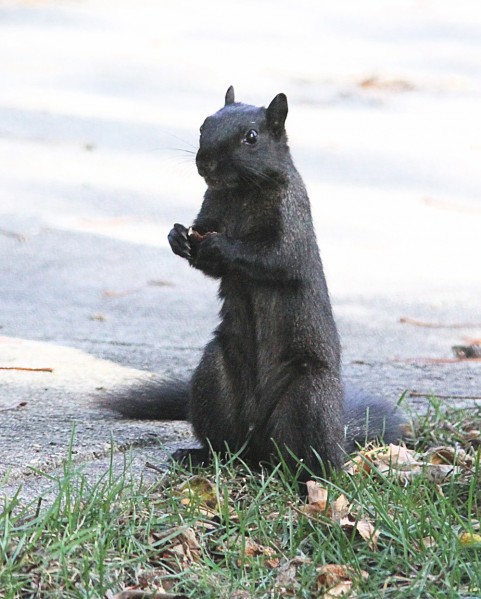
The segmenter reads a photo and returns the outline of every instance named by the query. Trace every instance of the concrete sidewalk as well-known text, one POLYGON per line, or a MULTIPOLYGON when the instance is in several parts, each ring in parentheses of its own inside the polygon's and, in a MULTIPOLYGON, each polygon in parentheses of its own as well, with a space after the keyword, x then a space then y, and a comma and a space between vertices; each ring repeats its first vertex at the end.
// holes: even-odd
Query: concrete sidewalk
POLYGON ((217 319, 216 285, 172 255, 165 238, 173 222, 192 223, 205 189, 193 162, 199 124, 222 105, 225 88, 234 83, 238 100, 264 105, 283 90, 291 102, 287 126, 294 158, 310 192, 320 247, 343 342, 346 377, 365 389, 398 398, 406 389, 420 396, 410 401, 422 403, 431 392, 464 406, 481 403, 481 362, 453 362, 452 347, 480 337, 481 126, 478 116, 481 94, 481 19, 476 2, 454 7, 448 2, 415 4, 409 12, 395 2, 387 13, 381 0, 358 3, 244 3, 245 16, 228 14, 220 2, 159 4, 148 2, 7 2, 0 9, 0 449, 3 492, 11 493, 23 482, 25 499, 44 489, 39 471, 56 472, 68 453, 74 429, 73 457, 95 472, 106 470, 112 437, 119 452, 131 446, 139 473, 147 460, 163 463, 167 451, 192 441, 186 423, 127 422, 96 407, 94 399, 103 389, 132 384, 155 373, 185 377, 192 371, 217 319))

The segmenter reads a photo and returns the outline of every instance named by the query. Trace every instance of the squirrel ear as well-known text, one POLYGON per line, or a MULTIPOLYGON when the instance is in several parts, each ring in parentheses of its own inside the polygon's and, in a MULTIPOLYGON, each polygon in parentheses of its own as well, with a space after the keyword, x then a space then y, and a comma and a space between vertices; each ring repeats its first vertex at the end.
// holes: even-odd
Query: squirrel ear
POLYGON ((228 89, 225 96, 225 105, 233 104, 235 101, 235 95, 233 86, 231 85, 228 89))
POLYGON ((268 128, 277 135, 281 135, 284 131, 284 126, 288 111, 288 106, 286 94, 280 93, 272 101, 267 108, 266 113, 268 128))

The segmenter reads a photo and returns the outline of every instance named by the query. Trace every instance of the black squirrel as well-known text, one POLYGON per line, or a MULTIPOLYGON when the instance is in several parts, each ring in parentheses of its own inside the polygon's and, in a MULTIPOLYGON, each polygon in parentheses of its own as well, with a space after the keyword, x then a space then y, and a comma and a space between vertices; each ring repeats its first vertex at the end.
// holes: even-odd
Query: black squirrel
MULTIPOLYGON (((155 419, 189 419, 203 449, 186 450, 195 463, 208 459, 208 446, 219 452, 243 449, 243 458, 251 465, 278 459, 280 453, 289 467, 295 470, 298 458, 314 473, 341 467, 345 453, 368 437, 383 436, 385 441, 400 439, 403 417, 390 402, 344 388, 341 382, 341 357, 340 344, 312 222, 308 193, 291 157, 284 126, 288 111, 287 96, 279 93, 266 109, 236 102, 232 86, 226 93, 224 107, 206 119, 200 130, 200 146, 196 156, 197 170, 208 186, 200 212, 190 228, 176 223, 167 237, 173 252, 207 275, 220 280, 221 320, 190 382, 162 381, 131 390, 117 397, 113 408, 128 417, 155 419)), ((176 457, 186 456, 182 449, 176 457)))

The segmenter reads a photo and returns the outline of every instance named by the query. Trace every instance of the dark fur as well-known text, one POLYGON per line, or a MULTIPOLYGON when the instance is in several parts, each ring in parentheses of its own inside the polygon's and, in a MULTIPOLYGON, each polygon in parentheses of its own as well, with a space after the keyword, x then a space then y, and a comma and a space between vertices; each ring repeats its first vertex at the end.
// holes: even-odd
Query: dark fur
POLYGON ((366 436, 366 408, 369 413, 369 437, 383 434, 388 441, 400 437, 400 417, 393 414, 393 406, 384 400, 373 400, 355 392, 348 392, 344 408, 344 393, 340 378, 340 345, 312 222, 308 194, 290 156, 284 125, 287 114, 287 98, 282 94, 277 95, 267 109, 234 102, 234 89, 228 88, 225 107, 204 121, 196 163, 208 186, 201 209, 192 227, 202 238, 176 223, 168 237, 173 251, 205 274, 220 280, 221 322, 207 346, 192 379, 189 392, 185 383, 163 383, 119 397, 113 408, 128 416, 169 419, 189 416, 196 435, 205 447, 209 444, 216 451, 244 449, 244 457, 253 464, 269 460, 279 450, 289 465, 294 466, 291 452, 315 471, 321 472, 317 454, 327 468, 338 468, 342 463, 344 449, 353 449, 355 440, 364 441, 366 436))

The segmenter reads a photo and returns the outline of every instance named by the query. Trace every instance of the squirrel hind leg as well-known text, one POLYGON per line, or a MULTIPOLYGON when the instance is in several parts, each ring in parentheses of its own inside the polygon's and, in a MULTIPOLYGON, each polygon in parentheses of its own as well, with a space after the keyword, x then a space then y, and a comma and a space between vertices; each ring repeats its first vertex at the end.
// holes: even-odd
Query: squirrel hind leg
POLYGON ((247 378, 245 371, 241 366, 236 373, 226 364, 225 351, 218 339, 214 338, 207 345, 201 360, 192 377, 191 421, 196 437, 203 446, 209 444, 213 451, 222 453, 228 446, 232 451, 236 451, 242 447, 247 434, 247 427, 241 408, 243 395, 242 384, 242 377, 247 378))
POLYGON ((267 417, 257 431, 258 446, 259 458, 267 460, 270 453, 276 458, 280 454, 282 460, 291 471, 300 473, 299 480, 303 480, 310 470, 320 476, 328 476, 331 471, 338 469, 342 466, 343 456, 342 448, 343 434, 341 415, 342 390, 336 377, 328 377, 323 371, 292 376, 283 392, 274 387, 268 392, 272 395, 266 405, 274 403, 274 408, 267 413, 267 417), (307 468, 298 468, 303 464, 307 468))
POLYGON ((350 453, 356 450, 357 445, 365 445, 369 440, 379 439, 386 443, 396 443, 405 436, 405 429, 408 419, 403 410, 393 402, 385 398, 368 394, 349 385, 345 385, 344 416, 345 440, 345 452, 350 453))

